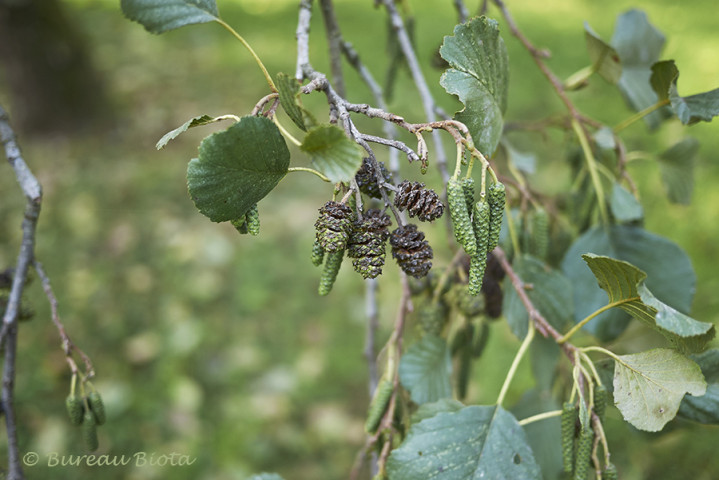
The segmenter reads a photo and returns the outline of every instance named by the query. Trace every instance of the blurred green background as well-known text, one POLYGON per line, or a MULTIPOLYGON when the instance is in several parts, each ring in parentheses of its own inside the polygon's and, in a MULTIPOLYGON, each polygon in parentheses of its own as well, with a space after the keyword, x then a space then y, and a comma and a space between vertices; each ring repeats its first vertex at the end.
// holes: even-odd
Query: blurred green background
MULTIPOLYGON (((123 18, 117 1, 71 0, 63 4, 84 33, 91 55, 107 86, 118 120, 115 127, 87 135, 19 136, 25 158, 44 186, 45 198, 38 233, 37 255, 52 279, 64 323, 74 342, 90 355, 97 369, 96 385, 105 398, 109 419, 100 429, 100 452, 117 455, 181 453, 197 459, 191 466, 47 467, 48 453, 83 455, 81 432, 67 421, 64 404, 70 378, 39 282, 31 285, 28 297, 38 315, 21 327, 16 389, 21 451, 38 451, 42 462, 26 470, 28 478, 187 479, 241 479, 259 471, 276 471, 289 480, 345 478, 364 440, 363 423, 368 400, 366 367, 362 354, 365 328, 363 282, 345 265, 331 294, 324 299, 315 295, 319 271, 308 262, 316 210, 331 196, 331 188, 311 175, 292 173, 259 205, 263 228, 260 237, 240 237, 229 224, 213 224, 196 211, 186 192, 185 167, 203 136, 228 125, 192 129, 158 153, 153 146, 164 133, 196 115, 247 114, 268 88, 243 47, 217 25, 191 26, 157 37, 123 18)), ((685 96, 719 87, 719 39, 714 1, 550 1, 508 0, 519 26, 535 44, 553 52, 548 63, 562 79, 587 65, 583 20, 609 41, 616 16, 634 6, 646 10, 652 23, 668 37, 662 58, 675 59, 681 74, 679 89, 685 96)), ((655 161, 634 161, 630 171, 639 181, 648 229, 675 240, 690 254, 698 279, 693 317, 716 323, 719 318, 719 277, 715 273, 719 233, 718 222, 719 139, 714 123, 684 127, 670 120, 651 136, 640 121, 624 133, 629 148, 657 154, 688 134, 701 140, 693 205, 686 207, 668 204, 655 161)), ((714 455, 719 429, 682 423, 662 434, 632 432, 613 409, 607 422, 610 446, 623 479, 719 479, 719 457, 714 455)), ((294 73, 296 0, 219 0, 220 15, 249 41, 271 72, 294 73)), ((510 54, 509 121, 538 119, 563 109, 525 51, 500 22, 510 54)), ((385 13, 366 0, 337 0, 337 14, 346 39, 352 42, 370 69, 381 79, 387 69, 385 13)), ((417 51, 437 100, 449 112, 458 106, 437 84, 442 71, 430 68, 431 58, 457 20, 451 1, 410 0, 417 26, 417 51)), ((493 402, 518 345, 504 324, 493 324, 493 342, 475 369, 469 402, 493 402)), ((13 266, 19 245, 24 200, 10 168, 0 166, 0 267, 13 266)), ((556 192, 569 186, 561 136, 515 135, 518 146, 539 152, 537 184, 544 192, 556 192)), ((631 114, 614 88, 594 76, 589 87, 571 95, 586 113, 612 126, 631 114)), ((394 319, 397 270, 392 264, 380 281, 380 343, 384 343, 394 319)), ((389 109, 414 122, 423 120, 417 94, 404 70, 389 109)), ((312 63, 318 70, 329 71, 321 19, 317 7, 312 24, 312 63)), ((345 65, 350 101, 371 102, 369 91, 345 65)), ((511 405, 533 382, 525 361, 506 402, 511 405)), ((439 225, 427 229, 441 263, 446 262, 446 236, 439 225)), ((325 99, 316 94, 306 101, 317 113, 325 110, 325 99)), ((361 120, 361 128, 379 134, 380 122, 361 120)), ((0 82, 0 103, 9 105, 9 90, 0 82)), ((293 165, 307 165, 308 159, 293 149, 293 165)), ((403 166, 404 175, 419 180, 416 166, 403 166)), ((631 329, 624 337, 642 338, 642 329, 631 329)), ((435 175, 425 181, 441 189, 435 175)))

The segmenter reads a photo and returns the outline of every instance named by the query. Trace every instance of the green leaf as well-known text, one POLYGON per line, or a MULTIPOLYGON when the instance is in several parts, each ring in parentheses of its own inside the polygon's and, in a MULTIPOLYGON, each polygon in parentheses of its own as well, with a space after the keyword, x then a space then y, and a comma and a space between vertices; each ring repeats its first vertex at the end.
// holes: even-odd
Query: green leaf
POLYGON ((149 32, 158 34, 187 25, 210 22, 220 20, 215 0, 121 0, 121 9, 126 17, 143 25, 149 32))
POLYGON ((411 419, 412 424, 418 423, 425 419, 433 417, 441 412, 455 412, 465 407, 466 406, 459 401, 451 398, 444 398, 434 402, 421 404, 416 412, 412 414, 411 419))
POLYGON ((225 115, 217 117, 213 117, 206 115, 200 115, 192 118, 179 127, 165 134, 156 144, 156 149, 159 150, 163 148, 171 141, 190 128, 201 126, 224 120, 231 119, 236 120, 235 115, 225 115))
MULTIPOLYGON (((531 286, 526 292, 533 304, 554 327, 561 331, 572 324, 574 305, 572 293, 572 285, 562 272, 550 268, 538 259, 529 255, 522 255, 514 259, 513 268, 524 283, 531 286)), ((520 340, 526 336, 528 325, 528 315, 524 306, 507 278, 504 289, 503 312, 512 331, 520 340)))
POLYGON ((303 111, 299 103, 298 95, 300 84, 295 78, 282 73, 278 73, 274 82, 278 88, 280 103, 284 110, 293 122, 303 131, 307 131, 303 115, 303 111))
POLYGON ((719 88, 706 92, 686 97, 680 96, 677 89, 677 84, 679 72, 673 60, 669 60, 655 63, 652 67, 651 83, 654 90, 662 100, 669 99, 673 110, 683 124, 688 125, 694 124, 700 121, 711 122, 713 118, 719 114, 719 88))
POLYGON ((256 203, 267 195, 287 173, 290 155, 282 135, 272 121, 263 117, 248 116, 231 126, 227 130, 213 134, 204 139, 199 148, 199 157, 189 162, 187 174, 189 193, 199 211, 214 222, 233 220, 240 218, 256 203))
POLYGON ((347 182, 351 180, 362 164, 363 152, 360 146, 347 137, 341 128, 330 124, 323 124, 309 130, 300 148, 311 156, 314 167, 329 178, 333 182, 347 182))
POLYGON ((452 396, 450 380, 452 368, 449 349, 444 339, 428 333, 421 340, 410 347, 400 360, 399 375, 402 386, 410 392, 412 400, 419 405, 452 396))
POLYGON ((698 397, 692 396, 685 396, 680 406, 677 416, 686 419, 705 424, 719 424, 719 349, 712 349, 700 354, 690 356, 690 358, 698 364, 708 384, 706 394, 698 397))
POLYGON ((592 63, 592 67, 594 71, 611 84, 617 84, 622 74, 622 67, 619 55, 613 47, 603 41, 592 29, 586 21, 584 25, 585 31, 585 37, 588 53, 592 63))
POLYGON ((620 356, 615 360, 614 389, 614 401, 626 420, 638 429, 653 432, 661 430, 667 422, 675 417, 682 399, 686 392, 697 397, 705 394, 707 386, 700 369, 696 363, 672 349, 654 349, 636 354, 620 356))
POLYGON ((507 52, 496 21, 482 16, 455 27, 453 36, 446 36, 440 50, 440 55, 452 66, 441 76, 440 83, 449 94, 457 95, 466 108, 455 114, 455 119, 466 124, 469 129, 476 147, 483 153, 488 156, 493 154, 500 139, 503 127, 503 117, 507 104, 508 77, 509 73, 507 52))
POLYGON ((635 196, 619 184, 615 182, 613 188, 610 199, 610 207, 614 217, 617 222, 624 223, 640 220, 643 218, 643 210, 641 205, 638 201, 635 196))
POLYGON ((406 438, 399 448, 392 451, 387 463, 387 473, 392 480, 416 480, 420 479, 449 480, 487 479, 500 480, 540 480, 542 476, 522 428, 510 413, 498 406, 469 406, 455 412, 443 412, 412 426, 406 438))
MULTIPOLYGON (((622 64, 622 73, 617 85, 630 107, 637 111, 642 110, 655 104, 659 100, 650 85, 651 67, 659 58, 665 41, 663 34, 650 24, 645 13, 639 10, 631 10, 618 17, 611 43, 618 54, 622 64)), ((656 128, 663 118, 667 116, 666 111, 662 109, 645 116, 644 120, 650 128, 656 128)))
POLYGON ((695 157, 699 149, 699 143, 695 138, 689 137, 682 140, 664 152, 659 155, 659 165, 661 172, 662 181, 666 190, 668 198, 671 202, 686 205, 690 204, 694 185, 694 175, 695 157))
POLYGON ((599 287, 607 292, 609 303, 621 309, 663 335, 676 347, 683 351, 700 351, 715 335, 714 326, 710 323, 697 321, 679 312, 658 300, 644 284, 646 273, 629 263, 608 257, 591 254, 584 254, 582 256, 599 283, 599 287))
MULTIPOLYGON (((696 277, 689 258, 681 248, 671 241, 636 226, 617 225, 609 228, 596 227, 587 231, 574 242, 567 252, 562 263, 562 270, 572 283, 575 309, 575 321, 578 322, 607 303, 606 293, 597 288, 597 280, 581 258, 582 254, 589 252, 599 255, 604 255, 631 263, 647 273, 646 285, 658 299, 680 311, 686 313, 690 311, 696 283, 696 277)), ((625 329, 630 317, 619 309, 613 309, 600 315, 587 324, 584 329, 597 337, 602 341, 609 341, 620 335, 625 329)))

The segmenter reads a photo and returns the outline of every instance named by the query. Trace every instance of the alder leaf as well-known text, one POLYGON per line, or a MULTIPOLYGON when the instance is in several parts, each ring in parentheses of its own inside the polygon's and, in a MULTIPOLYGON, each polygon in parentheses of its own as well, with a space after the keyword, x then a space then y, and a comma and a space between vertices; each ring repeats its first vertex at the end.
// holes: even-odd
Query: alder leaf
POLYGON ((524 432, 514 416, 499 406, 469 406, 455 412, 443 412, 413 425, 403 443, 391 453, 387 463, 387 473, 392 480, 414 480, 423 479, 444 480, 488 479, 499 480, 540 480, 542 476, 524 432))
POLYGON ((673 110, 683 124, 691 125, 700 121, 711 122, 713 118, 719 114, 719 88, 706 92, 685 97, 680 96, 677 89, 677 84, 679 72, 673 60, 669 60, 655 63, 652 67, 651 84, 660 99, 669 99, 673 110))
POLYGON ((507 104, 508 74, 508 59, 505 45, 500 35, 497 22, 482 16, 455 27, 453 36, 446 36, 440 50, 440 55, 452 66, 441 76, 440 83, 449 94, 457 95, 466 108, 455 114, 455 119, 466 124, 472 136, 475 146, 488 157, 493 154, 501 137, 503 126, 503 117, 507 104))
MULTIPOLYGON (((615 30, 610 43, 614 47, 620 58, 622 67, 622 73, 617 85, 630 107, 636 111, 640 111, 655 104, 659 99, 650 84, 651 66, 659 59, 665 40, 664 35, 648 22, 646 13, 640 10, 633 9, 619 16, 615 26, 615 30)), ((656 128, 667 114, 667 109, 662 109, 643 117, 649 128, 656 128)))
MULTIPOLYGON (((572 290, 572 285, 562 272, 549 268, 540 260, 530 255, 520 255, 513 261, 513 268, 517 274, 528 287, 526 292, 530 300, 540 312, 557 330, 561 331, 569 327, 572 323, 574 308, 572 290)), ((526 337, 528 326, 528 313, 512 286, 508 277, 505 281, 503 305, 502 310, 513 333, 520 339, 526 337)))
POLYGON ((451 397, 452 393, 450 378, 452 369, 450 353, 445 340, 432 334, 427 334, 418 342, 411 346, 401 358, 399 368, 399 375, 402 386, 410 392, 411 399, 418 404, 438 401, 443 398, 451 397))
POLYGON ((690 358, 698 364, 708 384, 706 393, 702 396, 685 396, 680 406, 677 416, 683 418, 705 424, 711 424, 715 425, 719 424, 719 349, 714 348, 702 353, 690 356, 690 358))
POLYGON ((190 128, 201 126, 228 119, 236 120, 235 115, 225 115, 217 117, 213 117, 206 115, 200 115, 192 118, 179 127, 165 134, 156 144, 156 149, 159 150, 163 148, 172 140, 176 138, 190 128))
POLYGON ((158 34, 187 25, 210 22, 220 20, 215 0, 121 0, 121 9, 126 17, 143 25, 149 32, 158 34))
POLYGON ((311 156, 314 167, 330 179, 333 183, 340 182, 349 182, 353 177, 362 164, 363 154, 362 148, 350 139, 341 128, 331 124, 323 124, 310 129, 305 137, 300 149, 311 156))
POLYGON ((451 398, 443 398, 435 402, 421 404, 415 413, 411 414, 411 423, 414 424, 418 423, 425 419, 433 417, 441 412, 454 412, 460 410, 466 406, 459 401, 451 398))
POLYGON ((705 394, 707 386, 698 364, 673 349, 654 349, 636 354, 619 356, 615 361, 615 370, 613 383, 615 404, 627 421, 640 430, 655 432, 661 430, 665 424, 676 416, 681 401, 686 392, 697 397, 705 394))
POLYGON ((588 53, 592 63, 592 67, 594 71, 611 84, 617 84, 622 74, 622 65, 617 51, 611 46, 602 40, 592 29, 586 21, 584 25, 585 31, 585 37, 588 53))
POLYGON ((280 104, 292 121, 303 131, 307 131, 303 115, 303 111, 299 103, 298 94, 300 85, 296 79, 283 73, 278 73, 275 82, 278 89, 280 104))
MULTIPOLYGON (((580 255, 588 252, 627 261, 647 273, 646 285, 658 299, 680 311, 686 313, 690 311, 696 286, 696 277, 689 258, 682 248, 670 240, 647 231, 640 227, 629 225, 616 225, 605 228, 600 226, 592 228, 575 240, 566 253, 562 263, 562 270, 572 283, 575 309, 575 323, 607 304, 606 293, 597 288, 597 281, 580 255)), ((629 315, 618 309, 612 309, 599 315, 582 328, 605 342, 614 339, 624 331, 630 319, 629 315)))
POLYGON ((613 304, 647 325, 664 336, 677 348, 685 352, 692 352, 701 351, 705 346, 715 335, 715 330, 713 324, 705 322, 700 322, 674 309, 658 300, 643 283, 646 277, 645 273, 630 263, 604 256, 590 254, 581 255, 596 278, 600 288, 607 292, 609 304, 613 304))
POLYGON ((615 182, 612 191, 610 198, 610 206, 612 214, 617 222, 624 223, 643 219, 643 210, 641 205, 634 195, 632 194, 618 183, 615 182))
POLYGON ((290 157, 289 151, 281 134, 272 121, 263 117, 247 116, 223 131, 211 135, 204 139, 199 148, 199 157, 189 162, 187 174, 189 193, 199 211, 214 222, 230 221, 240 218, 255 204, 269 193, 287 173, 290 157))
POLYGON ((662 181, 666 190, 668 199, 674 203, 687 205, 691 203, 691 199, 694 185, 694 174, 695 158, 699 148, 699 143, 695 138, 687 137, 659 155, 658 160, 661 173, 662 181))

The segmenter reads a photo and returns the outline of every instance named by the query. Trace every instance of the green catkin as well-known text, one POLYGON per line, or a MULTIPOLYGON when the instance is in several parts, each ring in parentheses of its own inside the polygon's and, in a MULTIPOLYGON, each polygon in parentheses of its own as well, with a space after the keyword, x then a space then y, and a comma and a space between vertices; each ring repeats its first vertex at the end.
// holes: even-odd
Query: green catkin
POLYGON ((573 469, 574 453, 574 441, 575 427, 577 416, 576 408, 572 402, 564 402, 561 417, 561 442, 563 462, 564 471, 571 474, 573 469))
POLYGON ((89 393, 87 398, 90 409, 94 415, 97 425, 102 425, 106 422, 106 417, 104 404, 100 395, 98 392, 93 391, 89 393))
POLYGON ((456 293, 455 304, 459 312, 467 318, 472 318, 484 312, 485 304, 484 296, 473 296, 464 288, 460 288, 456 293))
POLYGON ((319 266, 323 263, 324 257, 325 252, 320 243, 316 238, 312 248, 311 259, 313 266, 319 266))
POLYGON ((65 404, 67 412, 72 424, 77 425, 82 424, 84 411, 84 406, 82 398, 77 395, 71 394, 67 396, 65 404))
POLYGON ((247 228, 248 233, 253 236, 258 236, 260 229, 260 224, 259 213, 257 204, 253 204, 245 215, 245 224, 247 228))
POLYGON ((531 247, 531 252, 539 259, 545 260, 547 257, 549 246, 549 220, 547 212, 542 208, 538 208, 534 213, 532 218, 531 247))
POLYGON ((367 419, 365 425, 365 431, 370 434, 374 434, 376 432, 389 404, 393 390, 393 384, 390 380, 384 379, 378 385, 369 406, 367 419))
POLYGON ((326 296, 331 290, 335 281, 345 253, 344 249, 334 252, 329 252, 327 255, 322 273, 318 290, 319 295, 326 296))
POLYGON ((482 286, 487 259, 487 252, 490 235, 490 205, 482 199, 474 205, 474 209, 472 223, 477 249, 476 255, 471 258, 470 264, 468 288, 471 295, 475 296, 479 294, 482 286))
POLYGON ((594 433, 589 425, 582 428, 577 445, 576 455, 574 469, 574 480, 585 480, 588 473, 593 441, 594 437, 594 433))
POLYGON ((618 480, 618 474, 617 469, 615 465, 609 462, 606 466, 604 471, 602 475, 602 480, 618 480))
POLYGON ((239 218, 231 221, 231 223, 236 229, 240 234, 245 234, 249 233, 248 227, 246 221, 245 222, 246 218, 247 217, 243 216, 239 218))
POLYGON ((97 427, 95 417, 92 412, 88 410, 85 412, 82 424, 83 437, 86 447, 89 451, 95 451, 99 447, 97 432, 97 427))
POLYGON ((506 195, 505 186, 500 182, 495 182, 488 190, 488 201, 490 209, 490 221, 489 238, 488 251, 491 251, 498 245, 505 205, 506 195))
POLYGON ((595 388, 594 393, 594 410, 598 417, 602 420, 604 416, 606 409, 608 398, 608 393, 606 387, 600 384, 595 388))
POLYGON ((454 178, 450 178, 447 185, 447 192, 449 208, 452 222, 454 235, 457 241, 462 247, 467 254, 471 257, 477 255, 477 247, 469 212, 463 191, 462 186, 458 180, 454 178))
POLYGON ((473 178, 469 177, 463 179, 461 184, 467 207, 470 212, 474 205, 475 193, 475 182, 473 178))

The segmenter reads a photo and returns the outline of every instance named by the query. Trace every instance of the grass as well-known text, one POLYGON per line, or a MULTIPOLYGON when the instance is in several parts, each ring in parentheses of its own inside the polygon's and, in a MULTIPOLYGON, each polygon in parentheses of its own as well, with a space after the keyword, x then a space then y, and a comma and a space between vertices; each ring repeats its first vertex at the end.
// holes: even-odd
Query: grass
MULTIPOLYGON (((74 18, 84 26, 96 60, 113 93, 121 120, 117 129, 92 138, 20 139, 26 158, 45 186, 45 200, 39 230, 38 256, 53 279, 64 321, 74 341, 92 356, 98 372, 96 384, 106 400, 109 420, 100 430, 101 454, 182 453, 198 459, 189 467, 102 468, 103 479, 236 479, 261 471, 277 471, 289 480, 344 478, 364 439, 362 427, 367 402, 365 365, 361 356, 364 332, 362 283, 346 264, 331 295, 319 300, 315 293, 319 273, 308 261, 316 210, 332 192, 315 177, 292 173, 261 203, 262 233, 258 238, 239 237, 230 226, 213 224, 197 213, 186 193, 185 167, 203 136, 227 125, 195 128, 156 153, 153 145, 162 134, 198 114, 246 114, 267 90, 259 71, 239 44, 216 25, 200 25, 155 37, 122 18, 116 2, 71 1, 74 18)), ((680 92, 695 93, 716 87, 710 79, 719 78, 719 64, 713 60, 719 45, 707 2, 678 7, 672 2, 509 2, 525 33, 538 45, 552 50, 550 65, 564 78, 586 65, 582 20, 609 40, 615 15, 636 4, 668 37, 664 58, 675 58, 681 71, 680 92)), ((636 161, 630 170, 639 180, 648 229, 672 238, 690 253, 698 275, 694 317, 716 323, 719 318, 718 279, 714 272, 719 232, 715 219, 718 138, 711 123, 684 129, 671 122, 649 137, 640 123, 627 130, 629 146, 657 153, 688 133, 702 140, 693 206, 671 206, 664 197, 655 161, 636 161)), ((70 426, 62 407, 70 380, 39 287, 33 284, 29 296, 38 316, 22 327, 17 388, 22 451, 84 453, 79 429, 70 426)), ((716 478, 719 465, 706 448, 717 431, 709 427, 678 428, 661 435, 629 433, 616 410, 610 414, 609 439, 624 478, 716 478)), ((271 72, 294 72, 295 1, 220 2, 221 13, 255 48, 271 72)), ((508 119, 537 119, 562 108, 524 50, 505 33, 512 67, 508 119)), ((384 12, 368 8, 368 2, 337 1, 338 16, 347 37, 380 78, 389 65, 384 53, 384 12)), ((494 402, 517 345, 504 323, 496 323, 490 348, 476 366, 470 402, 494 402)), ((425 65, 455 23, 454 11, 430 1, 411 2, 417 21, 417 50, 425 65)), ((11 174, 0 175, 0 265, 12 264, 19 242, 22 201, 11 174)), ((581 108, 612 126, 630 114, 617 93, 599 79, 573 97, 581 108)), ((537 136, 520 136, 517 145, 538 150, 538 185, 550 192, 564 187, 562 150, 537 136)), ((405 71, 389 108, 415 122, 424 117, 405 71)), ((381 339, 387 336, 394 318, 397 272, 390 266, 381 284, 381 339)), ((96 478, 99 467, 51 467, 42 464, 28 469, 29 478, 96 478)), ((316 14, 312 26, 312 64, 328 72, 321 19, 316 14)), ((511 406, 534 381, 525 361, 505 403, 511 406)), ((440 70, 425 70, 433 92, 447 111, 458 106, 438 85, 440 70)), ((367 90, 349 70, 346 79, 353 102, 371 101, 367 90)), ((318 113, 327 108, 319 94, 307 102, 318 113)), ((427 229, 429 238, 444 239, 440 225, 427 229)), ((435 247, 441 260, 448 250, 440 239, 435 247)), ((361 121, 363 128, 380 129, 377 121, 361 121)), ((293 162, 308 162, 293 149, 293 162)), ((417 179, 413 165, 402 172, 417 179)), ((426 181, 437 188, 437 176, 426 181)))

